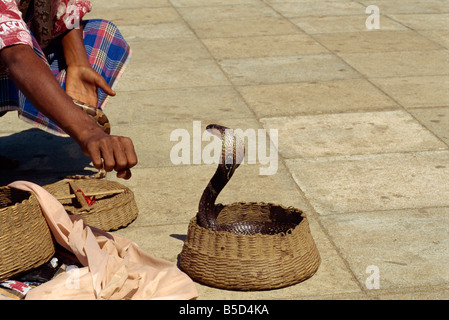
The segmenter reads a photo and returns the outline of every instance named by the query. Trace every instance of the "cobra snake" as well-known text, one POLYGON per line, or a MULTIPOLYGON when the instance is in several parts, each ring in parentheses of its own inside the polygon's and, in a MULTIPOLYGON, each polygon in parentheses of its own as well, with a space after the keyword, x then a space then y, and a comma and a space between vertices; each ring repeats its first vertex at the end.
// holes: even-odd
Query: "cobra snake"
POLYGON ((271 221, 273 222, 262 222, 244 221, 227 224, 218 224, 217 219, 218 214, 216 209, 215 202, 219 194, 228 182, 243 160, 245 152, 244 142, 236 135, 232 129, 216 124, 210 124, 205 129, 222 139, 222 152, 218 167, 205 189, 200 200, 197 216, 197 224, 202 227, 215 231, 227 231, 232 233, 248 235, 259 234, 275 234, 287 231, 297 225, 293 223, 271 221))
MULTIPOLYGON (((109 120, 105 114, 100 108, 96 108, 76 99, 72 99, 74 104, 78 106, 92 118, 97 124, 105 133, 110 134, 111 126, 109 120)), ((106 177, 106 172, 103 167, 96 173, 89 175, 71 175, 64 177, 67 179, 101 179, 106 177)))

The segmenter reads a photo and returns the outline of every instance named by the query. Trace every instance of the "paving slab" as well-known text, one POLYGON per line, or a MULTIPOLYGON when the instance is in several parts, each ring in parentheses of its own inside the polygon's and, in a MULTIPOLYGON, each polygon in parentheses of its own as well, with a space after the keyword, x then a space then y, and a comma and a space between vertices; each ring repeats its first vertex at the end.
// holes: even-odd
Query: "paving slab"
POLYGON ((27 122, 23 121, 18 121, 18 113, 16 112, 9 112, 2 116, 1 119, 0 133, 6 133, 10 134, 33 128, 33 126, 27 122))
POLYGON ((421 31, 417 31, 421 34, 438 43, 447 48, 449 48, 449 30, 423 30, 421 31))
MULTIPOLYGON (((449 12, 449 5, 446 1, 442 0, 432 0, 428 1, 412 0, 396 0, 392 1, 386 0, 378 0, 374 2, 380 9, 382 14, 415 14, 413 13, 422 14, 433 14, 438 13, 449 12)), ((359 2, 366 6, 373 4, 373 2, 363 0, 359 2)))
POLYGON ((188 59, 195 60, 210 59, 210 55, 206 48, 198 39, 190 38, 185 39, 183 38, 166 38, 162 39, 148 39, 144 40, 138 39, 128 41, 133 51, 132 60, 134 64, 149 62, 156 62, 163 63, 171 61, 176 61, 188 59))
POLYGON ((190 38, 194 38, 195 36, 191 29, 183 22, 168 22, 170 23, 151 24, 129 25, 125 25, 120 27, 120 31, 124 37, 128 40, 133 40, 138 39, 142 40, 165 39, 177 39, 181 38, 185 39, 190 38), (141 32, 141 30, 145 30, 145 32, 141 32))
POLYGON ((430 152, 380 154, 353 156, 327 157, 312 159, 298 159, 286 160, 286 164, 295 180, 316 211, 322 215, 351 212, 387 210, 406 208, 448 207, 449 184, 447 184, 449 151, 432 151, 430 152))
POLYGON ((377 86, 405 108, 428 107, 435 107, 448 106, 449 102, 449 90, 446 89, 449 87, 449 76, 431 76, 405 77, 401 77, 383 78, 371 79, 371 82, 377 86))
POLYGON ((184 7, 178 8, 178 11, 188 23, 196 22, 215 21, 256 19, 275 18, 280 18, 281 16, 262 2, 257 2, 255 3, 234 5, 206 6, 184 7))
POLYGON ((257 19, 255 18, 244 20, 232 20, 210 21, 193 21, 189 23, 190 26, 200 39, 210 38, 227 37, 256 36, 272 35, 293 34, 303 33, 297 27, 290 22, 281 18, 272 17, 268 18, 261 18, 257 19))
POLYGON ((111 99, 107 108, 111 123, 115 125, 141 125, 150 122, 163 122, 190 121, 189 125, 183 123, 183 128, 187 128, 191 129, 194 121, 202 121, 204 129, 207 124, 206 121, 218 122, 229 121, 229 119, 240 119, 252 117, 253 113, 247 106, 237 90, 230 86, 217 86, 207 87, 174 88, 139 91, 120 92, 120 98, 115 99, 111 99))
MULTIPOLYGON (((361 13, 355 15, 335 16, 329 15, 329 16, 297 17, 288 19, 308 34, 330 33, 351 32, 374 32, 374 30, 367 31, 365 23, 368 16, 361 13)), ((407 30, 407 27, 389 17, 383 17, 380 21, 381 30, 385 31, 392 30, 407 30)))
POLYGON ((227 74, 234 85, 244 85, 293 82, 346 79, 357 78, 361 76, 341 60, 333 55, 329 54, 319 54, 317 55, 305 55, 278 57, 269 57, 245 59, 227 59, 219 61, 220 65, 227 74))
POLYGON ((219 60, 226 59, 235 59, 253 57, 278 56, 287 56, 307 54, 327 53, 329 51, 313 39, 310 35, 302 34, 288 34, 286 35, 274 35, 243 37, 220 38, 204 39, 203 42, 213 57, 219 60))
POLYGON ((226 77, 214 61, 210 59, 196 60, 187 59, 183 61, 171 61, 163 63, 156 61, 141 62, 141 68, 129 68, 123 76, 120 86, 122 91, 139 91, 151 89, 177 88, 182 87, 219 86, 228 85, 229 83, 226 77))
POLYGON ((296 17, 325 16, 333 16, 350 15, 363 14, 366 7, 357 2, 347 1, 329 1, 331 2, 319 1, 315 2, 305 1, 307 2, 298 3, 294 2, 290 3, 271 3, 271 6, 285 17, 290 18, 296 17))
POLYGON ((381 291, 383 290, 374 290, 368 293, 368 297, 375 299, 384 300, 449 300, 449 292, 446 288, 442 287, 429 286, 424 288, 416 288, 415 286, 413 292, 406 292, 399 290, 396 292, 392 292, 396 290, 381 291))
POLYGON ((435 50, 442 49, 442 46, 431 40, 430 40, 414 31, 408 30, 401 31, 397 30, 393 31, 368 32, 364 31, 358 32, 330 33, 314 35, 314 38, 331 51, 336 52, 350 53, 365 52, 409 51, 420 47, 423 51, 428 50, 435 50))
POLYGON ((379 77, 414 76, 445 75, 449 75, 449 54, 448 50, 433 50, 429 51, 411 51, 389 52, 359 53, 337 53, 343 60, 365 76, 370 78, 379 77))
POLYGON ((344 79, 340 80, 320 81, 311 81, 296 83, 289 83, 271 84, 238 86, 237 89, 251 109, 255 112, 258 117, 283 116, 306 114, 337 113, 343 112, 379 110, 386 109, 394 109, 399 107, 396 102, 369 82, 363 79, 344 79), (324 94, 328 99, 322 99, 324 94))
POLYGON ((410 113, 415 116, 418 120, 443 141, 447 144, 449 144, 449 133, 448 129, 449 125, 449 107, 443 107, 441 108, 419 108, 410 110, 410 113))
POLYGON ((382 153, 404 152, 447 149, 446 145, 425 128, 408 113, 400 110, 396 111, 314 115, 293 117, 264 118, 260 120, 267 129, 275 129, 279 131, 279 151, 282 156, 288 158, 311 158, 327 156, 382 153))
POLYGON ((178 7, 194 7, 198 6, 227 5, 231 5, 252 4, 260 4, 260 0, 170 0, 173 6, 178 7))
POLYGON ((93 4, 93 8, 92 12, 100 12, 104 10, 115 8, 117 9, 130 8, 139 9, 143 7, 170 7, 171 5, 169 0, 153 0, 149 1, 135 0, 129 0, 125 2, 118 0, 93 0, 91 3, 93 4))
POLYGON ((397 21, 406 26, 415 30, 448 30, 449 26, 447 22, 449 18, 449 13, 429 14, 419 14, 394 14, 389 16, 396 21, 397 21))
POLYGON ((181 21, 180 17, 175 9, 170 7, 162 7, 158 8, 146 7, 137 9, 135 8, 122 8, 118 7, 116 8, 112 7, 112 8, 100 11, 93 12, 89 17, 89 19, 100 18, 109 20, 116 24, 121 26, 132 25, 149 24, 172 23, 181 21))
POLYGON ((448 268, 449 258, 447 254, 448 240, 449 207, 432 208, 374 212, 355 213, 325 217, 321 220, 338 248, 349 263, 360 283, 365 286, 368 277, 374 273, 370 270, 375 268, 379 276, 379 281, 377 289, 383 289, 405 287, 414 287, 437 286, 442 283, 449 281, 449 272, 448 268), (367 268, 371 272, 366 272, 367 268))

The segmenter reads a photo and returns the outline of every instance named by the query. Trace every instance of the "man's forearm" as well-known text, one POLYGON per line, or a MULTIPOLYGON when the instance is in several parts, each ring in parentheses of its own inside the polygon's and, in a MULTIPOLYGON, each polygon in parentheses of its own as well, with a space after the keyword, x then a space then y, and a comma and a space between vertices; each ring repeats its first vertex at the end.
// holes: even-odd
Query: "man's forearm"
POLYGON ((70 30, 67 34, 65 34, 61 41, 63 49, 65 59, 67 66, 90 66, 90 65, 83 41, 83 30, 81 26, 79 28, 70 30))
POLYGON ((56 80, 54 76, 48 67, 34 52, 28 45, 17 45, 2 49, 0 52, 0 59, 3 65, 7 68, 9 76, 32 104, 40 111, 53 121, 76 141, 82 141, 84 136, 88 135, 93 130, 97 130, 98 128, 93 120, 88 117, 82 110, 75 106, 56 80))

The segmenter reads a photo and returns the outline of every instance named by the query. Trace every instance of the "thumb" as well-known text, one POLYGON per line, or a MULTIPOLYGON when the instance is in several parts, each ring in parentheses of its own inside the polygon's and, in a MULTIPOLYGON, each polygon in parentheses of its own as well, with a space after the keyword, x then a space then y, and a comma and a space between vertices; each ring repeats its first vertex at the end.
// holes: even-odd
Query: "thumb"
POLYGON ((97 78, 96 76, 96 86, 101 89, 107 94, 111 96, 115 96, 116 94, 109 85, 104 78, 100 75, 99 74, 97 78))

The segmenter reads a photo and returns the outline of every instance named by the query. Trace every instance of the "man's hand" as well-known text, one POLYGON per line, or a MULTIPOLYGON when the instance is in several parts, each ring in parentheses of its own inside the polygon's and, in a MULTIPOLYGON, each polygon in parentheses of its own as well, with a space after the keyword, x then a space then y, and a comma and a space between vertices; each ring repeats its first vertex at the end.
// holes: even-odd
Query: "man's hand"
POLYGON ((97 131, 81 141, 80 144, 83 152, 92 159, 93 165, 98 169, 103 168, 108 172, 115 170, 118 178, 130 179, 131 175, 130 168, 134 167, 137 163, 137 158, 132 141, 129 138, 120 136, 111 136, 98 129, 97 131))
POLYGON ((97 106, 98 98, 98 89, 102 89, 107 95, 115 96, 115 93, 107 83, 104 78, 93 69, 92 68, 87 55, 83 40, 83 31, 81 26, 80 28, 71 30, 63 37, 61 42, 67 67, 66 72, 66 93, 71 97, 95 107, 97 106))
POLYGON ((116 94, 107 83, 104 78, 93 69, 90 65, 84 66, 71 65, 67 67, 66 74, 66 93, 71 97, 97 108, 98 96, 98 89, 102 89, 107 94, 114 97, 116 94))

